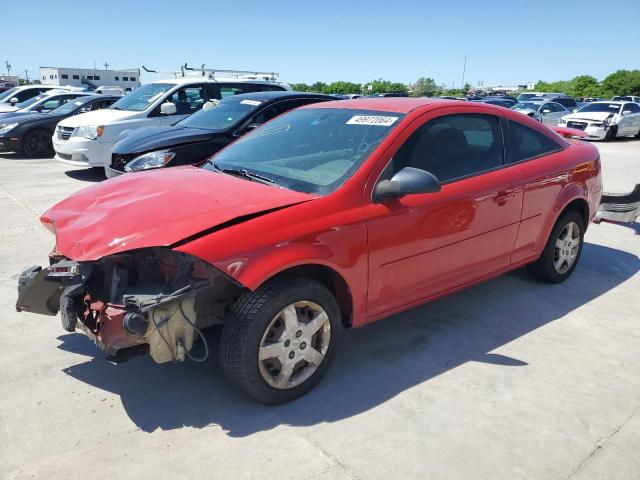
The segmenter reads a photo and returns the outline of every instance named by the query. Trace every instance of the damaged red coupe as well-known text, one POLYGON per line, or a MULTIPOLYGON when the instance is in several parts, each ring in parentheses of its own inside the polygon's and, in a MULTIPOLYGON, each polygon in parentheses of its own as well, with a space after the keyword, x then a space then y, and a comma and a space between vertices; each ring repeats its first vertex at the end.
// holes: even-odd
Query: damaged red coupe
POLYGON ((28 268, 20 277, 17 310, 61 316, 64 329, 85 331, 115 361, 146 351, 158 363, 195 358, 194 341, 204 328, 222 323, 220 364, 228 376, 257 401, 272 404, 289 401, 309 391, 327 372, 343 329, 363 325, 525 265, 536 279, 558 283, 570 276, 579 261, 585 230, 596 212, 601 194, 600 161, 596 147, 570 137, 582 132, 547 127, 516 112, 486 104, 442 100, 387 98, 320 103, 292 111, 251 132, 213 157, 201 168, 185 167, 119 177, 78 192, 47 211, 40 220, 57 237, 49 268, 28 268))

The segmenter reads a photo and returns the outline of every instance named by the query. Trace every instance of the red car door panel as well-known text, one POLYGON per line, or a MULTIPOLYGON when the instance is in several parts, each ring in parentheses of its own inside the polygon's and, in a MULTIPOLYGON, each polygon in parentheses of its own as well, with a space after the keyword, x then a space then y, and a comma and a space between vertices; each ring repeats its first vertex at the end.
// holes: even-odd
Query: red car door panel
POLYGON ((510 167, 444 185, 439 193, 411 195, 383 204, 370 204, 365 207, 369 241, 369 274, 368 315, 375 315, 419 300, 469 282, 508 267, 518 231, 522 201, 522 176, 516 167, 510 167))
POLYGON ((430 171, 445 182, 438 193, 414 194, 377 203, 365 199, 369 249, 369 285, 367 311, 370 318, 465 284, 509 267, 521 217, 523 177, 517 166, 505 166, 502 129, 494 116, 469 114, 462 111, 432 117, 417 127, 397 150, 382 175, 387 177, 407 166, 430 171))

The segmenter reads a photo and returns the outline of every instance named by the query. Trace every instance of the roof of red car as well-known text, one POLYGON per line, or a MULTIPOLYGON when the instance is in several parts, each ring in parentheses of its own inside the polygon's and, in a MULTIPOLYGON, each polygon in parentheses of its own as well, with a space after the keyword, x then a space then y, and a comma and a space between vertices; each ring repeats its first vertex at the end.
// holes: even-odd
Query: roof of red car
POLYGON ((456 100, 433 98, 389 97, 384 97, 380 98, 360 98, 349 100, 339 100, 312 104, 303 108, 340 108, 351 109, 374 110, 401 113, 408 113, 416 108, 432 106, 434 108, 464 104, 468 104, 468 102, 456 100))

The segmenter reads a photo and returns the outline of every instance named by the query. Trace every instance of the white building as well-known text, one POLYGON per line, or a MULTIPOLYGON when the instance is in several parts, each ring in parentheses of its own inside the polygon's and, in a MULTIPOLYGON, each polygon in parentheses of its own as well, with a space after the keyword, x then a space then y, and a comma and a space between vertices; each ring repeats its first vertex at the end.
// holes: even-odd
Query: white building
POLYGON ((40 67, 40 80, 43 85, 56 85, 58 86, 69 85, 81 87, 88 86, 95 88, 101 86, 119 86, 128 89, 133 89, 140 86, 140 69, 113 70, 97 69, 84 69, 52 67, 40 67))

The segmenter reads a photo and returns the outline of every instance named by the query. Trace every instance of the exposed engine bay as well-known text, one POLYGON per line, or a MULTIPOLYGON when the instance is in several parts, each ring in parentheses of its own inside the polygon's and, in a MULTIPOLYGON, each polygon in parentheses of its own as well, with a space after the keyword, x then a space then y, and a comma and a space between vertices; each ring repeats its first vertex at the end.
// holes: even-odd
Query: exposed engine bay
POLYGON ((72 332, 78 329, 89 335, 111 360, 120 361, 148 351, 155 362, 181 361, 188 357, 202 362, 209 353, 205 343, 205 354, 197 358, 189 354, 198 335, 204 340, 201 329, 223 323, 226 310, 240 294, 242 286, 204 261, 190 255, 165 248, 147 248, 112 255, 93 262, 75 262, 52 253, 49 268, 33 267, 24 271, 20 278, 17 310, 52 315, 60 312, 63 326, 68 331, 72 332))

